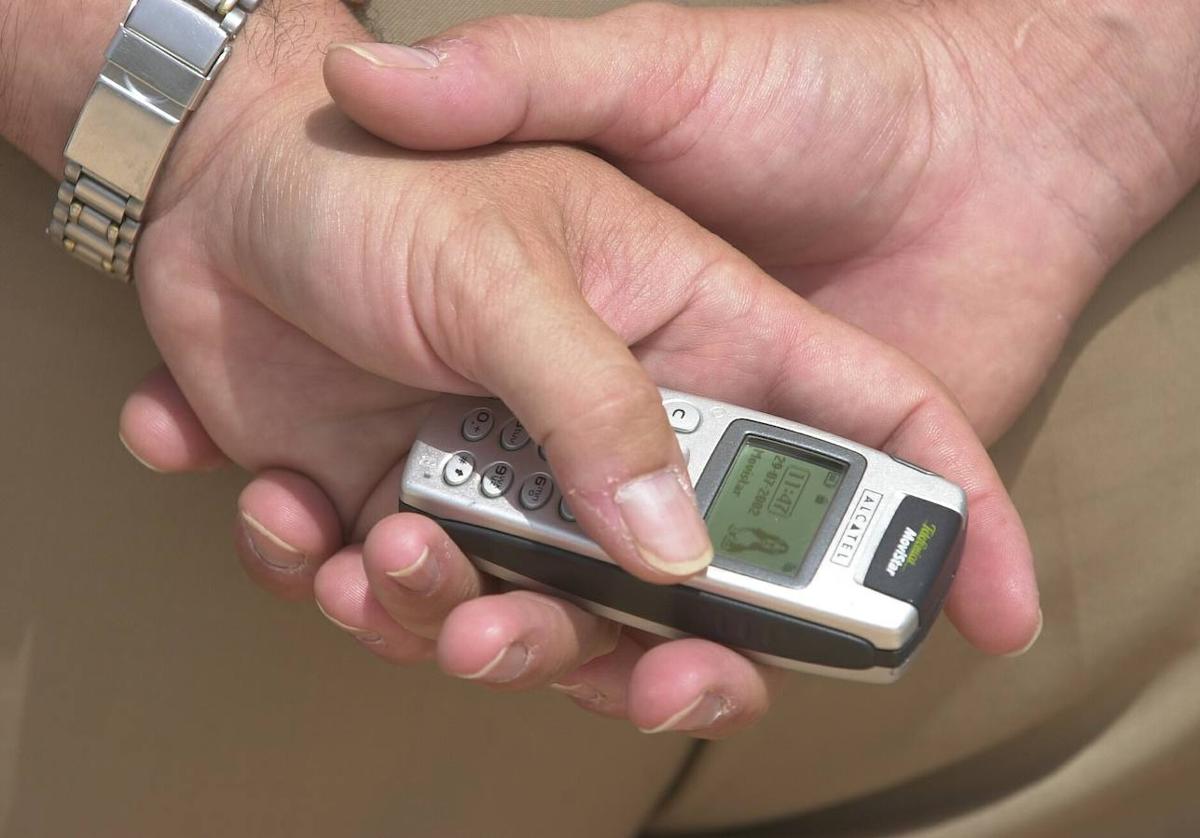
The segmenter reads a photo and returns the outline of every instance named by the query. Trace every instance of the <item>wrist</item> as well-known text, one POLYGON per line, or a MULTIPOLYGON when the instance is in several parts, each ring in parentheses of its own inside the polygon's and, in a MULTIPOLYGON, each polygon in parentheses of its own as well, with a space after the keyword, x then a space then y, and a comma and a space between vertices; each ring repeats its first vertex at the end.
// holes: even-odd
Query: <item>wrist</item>
MULTIPOLYGON (((83 4, 58 0, 45 0, 0 16, 0 102, 0 134, 54 176, 61 176, 66 140, 105 61, 104 52, 128 10, 130 0, 91 0, 83 4)), ((362 30, 338 0, 315 0, 298 4, 291 0, 266 0, 250 17, 206 99, 182 126, 177 143, 168 156, 149 211, 173 201, 198 169, 230 143, 241 126, 251 121, 251 113, 268 112, 294 88, 320 83, 321 52, 330 41, 348 37, 363 38, 362 30)))
POLYGON ((266 0, 249 20, 226 65, 203 102, 186 123, 168 159, 150 205, 151 218, 164 213, 181 200, 199 176, 215 164, 236 166, 249 148, 263 149, 265 144, 245 141, 248 135, 275 134, 279 120, 294 120, 307 101, 327 98, 321 74, 322 59, 330 43, 350 39, 360 40, 369 37, 339 0, 298 3, 293 0, 266 0))

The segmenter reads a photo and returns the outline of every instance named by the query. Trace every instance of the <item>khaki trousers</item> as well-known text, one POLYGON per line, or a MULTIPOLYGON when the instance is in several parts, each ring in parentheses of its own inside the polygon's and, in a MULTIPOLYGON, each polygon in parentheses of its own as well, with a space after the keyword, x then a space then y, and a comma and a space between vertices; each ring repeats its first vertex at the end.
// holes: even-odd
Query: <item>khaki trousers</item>
MULTIPOLYGON (((0 562, 0 831, 13 838, 29 836, 623 836, 641 831, 760 835, 1180 835, 1200 832, 1200 537, 1189 528, 1200 520, 1200 194, 1194 195, 1122 262, 1089 308, 1042 393, 994 453, 1029 526, 1038 557, 1047 626, 1038 647, 1021 659, 983 659, 943 625, 905 680, 885 689, 796 676, 765 723, 734 741, 696 748, 683 737, 646 737, 618 724, 588 717, 554 694, 493 695, 423 667, 400 670, 383 667, 325 624, 315 609, 276 603, 247 585, 230 554, 229 526, 242 474, 164 479, 142 470, 120 447, 114 428, 123 394, 157 361, 132 294, 55 254, 40 236, 54 184, 9 148, 0 148, 0 530, 6 550, 0 562)), ((370 14, 389 39, 410 40, 472 16, 508 11, 583 14, 618 4, 588 0, 377 0, 370 14)))

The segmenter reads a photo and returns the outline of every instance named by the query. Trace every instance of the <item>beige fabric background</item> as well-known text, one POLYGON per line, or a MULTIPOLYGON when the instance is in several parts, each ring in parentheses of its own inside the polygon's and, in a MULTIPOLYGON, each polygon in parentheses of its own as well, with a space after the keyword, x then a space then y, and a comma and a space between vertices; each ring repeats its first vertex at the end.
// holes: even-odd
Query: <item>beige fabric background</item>
MULTIPOLYGON (((647 737, 577 712, 557 695, 494 696, 423 669, 388 670, 325 625, 314 609, 277 603, 249 587, 231 557, 227 536, 240 475, 162 479, 139 469, 116 440, 115 420, 124 393, 156 361, 132 295, 53 253, 39 236, 54 185, 10 149, 0 147, 0 525, 8 549, 0 564, 0 834, 8 836, 615 836, 633 834, 648 817, 690 750, 686 739, 647 737)), ((807 813, 763 835, 1186 835, 1200 830, 1200 541, 1188 525, 1200 519, 1200 377, 1200 195, 1195 195, 1126 259, 1091 306, 1045 390, 995 453, 1035 539, 1047 624, 1038 648, 1019 660, 983 660, 947 630, 937 631, 909 676, 894 688, 871 688, 797 676, 768 720, 751 734, 703 750, 679 792, 653 821, 658 831, 708 830, 807 813)), ((372 14, 390 37, 406 41, 474 15, 502 11, 579 14, 618 2, 376 0, 372 14)))

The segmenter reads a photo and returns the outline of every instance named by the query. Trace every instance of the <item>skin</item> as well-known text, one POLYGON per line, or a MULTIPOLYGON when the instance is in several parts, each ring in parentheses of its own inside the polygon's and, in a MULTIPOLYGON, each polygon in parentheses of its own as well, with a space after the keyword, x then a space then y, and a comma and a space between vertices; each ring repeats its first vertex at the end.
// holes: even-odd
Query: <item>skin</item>
MULTIPOLYGON (((931 466, 968 488, 975 517, 953 612, 966 635, 990 652, 1021 648, 1036 629, 1037 609, 1028 546, 1015 511, 974 433, 943 387, 906 357, 810 306, 733 250, 596 158, 567 148, 522 148, 446 162, 406 158, 339 120, 313 143, 314 120, 331 111, 308 100, 246 141, 271 145, 231 156, 252 168, 193 181, 187 196, 148 230, 139 290, 152 332, 200 425, 234 462, 266 474, 243 494, 240 546, 253 575, 290 594, 303 595, 312 584, 324 612, 381 657, 400 663, 436 656, 444 670, 510 690, 583 680, 602 697, 584 704, 652 730, 708 696, 717 696, 719 719, 681 717, 676 726, 699 726, 704 735, 726 735, 753 721, 768 707, 768 676, 738 655, 709 643, 662 644, 643 654, 646 642, 563 603, 524 593, 475 598, 485 585, 441 531, 416 516, 391 516, 399 466, 435 388, 477 391, 449 376, 444 358, 459 358, 459 343, 434 351, 403 345, 412 334, 468 338, 524 315, 548 292, 552 265, 565 258, 585 299, 636 352, 656 380, 818 424, 931 466), (231 229, 211 223, 212 238, 181 267, 170 261, 183 230, 197 229, 195 214, 216 205, 230 207, 231 229), (310 219, 334 216, 367 193, 385 209, 368 215, 383 224, 324 238, 310 219), (414 596, 393 577, 426 551, 439 570, 434 587, 414 596), (300 208, 259 184, 290 183, 296 158, 305 160, 307 204, 300 208), (755 359, 784 346, 790 360, 772 375, 761 375, 755 359), (503 668, 506 647, 525 648, 526 669, 516 672, 503 668), (858 399, 832 398, 848 381, 862 382, 858 399), (423 305, 448 298, 451 322, 423 305), (544 229, 563 220, 569 234, 546 241, 544 229), (398 217, 434 219, 416 227, 391 226, 398 217), (385 595, 368 597, 364 565, 385 595), (530 267, 510 276, 496 269, 508 263, 530 267), (480 275, 488 282, 486 305, 478 305, 480 275), (729 336, 719 347, 711 341, 719 323, 729 336), (309 331, 271 313, 276 306, 309 331), (414 286, 407 294, 395 294, 397 281, 414 286), (382 298, 388 317, 372 317, 382 298), (237 228, 252 230, 240 247, 237 228)), ((499 337, 489 344, 517 365, 530 345, 553 340, 556 328, 579 328, 551 306, 537 309, 533 331, 505 350, 499 337)), ((127 409, 121 425, 130 447, 154 462, 141 437, 144 404, 127 409)), ((559 471, 556 437, 528 423, 559 471)), ((573 349, 565 343, 550 353, 560 361, 573 349)))
MULTIPOLYGON (((1007 427, 1040 384, 1081 308, 1116 257, 1196 183, 1196 120, 1179 89, 1129 72, 1111 24, 1129 17, 1119 3, 1078 15, 1024 3, 1002 15, 981 16, 976 6, 912 9, 885 2, 782 10, 685 10, 668 6, 636 6, 589 21, 505 17, 474 23, 417 45, 424 57, 390 47, 335 49, 326 63, 326 80, 339 106, 365 128, 409 149, 463 149, 499 141, 572 141, 592 147, 632 177, 743 249, 791 289, 907 351, 949 383, 984 439, 994 439, 1007 427), (1118 122, 1111 136, 1088 137, 1087 128, 1102 117, 1118 122), (1039 42, 1057 46, 1056 64, 1028 45, 1039 42), (969 67, 956 60, 956 47, 974 57, 969 67)), ((329 568, 317 593, 328 597, 369 586, 376 602, 402 627, 432 621, 427 610, 415 618, 406 598, 396 599, 392 577, 412 556, 417 523, 399 516, 380 525, 394 544, 381 538, 357 561, 329 568)), ((598 710, 603 696, 628 693, 628 679, 594 663, 566 678, 569 696, 598 710)), ((1171 54, 1184 45, 1171 40, 1172 20, 1138 32, 1171 54)), ((452 617, 442 637, 453 637, 461 623, 452 617)), ((1175 17, 1195 12, 1195 5, 1176 4, 1175 17)))
POLYGON ((348 49, 331 53, 326 78, 339 105, 361 125, 405 148, 435 150, 481 147, 497 141, 555 140, 586 144, 641 183, 726 239, 807 299, 909 353, 949 385, 986 443, 997 439, 1039 386, 1079 311, 1115 260, 1193 186, 1200 166, 1196 140, 1196 39, 1186 29, 1200 14, 1196 2, 1167 3, 1151 20, 1140 20, 1129 3, 899 3, 886 0, 782 9, 688 9, 662 4, 641 4, 588 20, 507 16, 468 24, 418 45, 439 63, 418 69, 372 65, 348 49), (1160 67, 1147 68, 1130 46, 1164 55, 1160 67))
MULTIPOLYGON (((514 405, 548 447, 555 472, 584 497, 597 497, 580 519, 630 570, 651 576, 613 522, 611 482, 672 465, 646 400, 627 413, 601 414, 597 425, 649 443, 628 462, 594 456, 609 449, 557 434, 553 402, 593 377, 545 380, 526 369, 529 343, 551 345, 556 363, 536 368, 548 376, 604 357, 626 372, 636 356, 656 381, 801 419, 930 466, 967 487, 973 510, 971 541, 948 611, 966 637, 989 652, 1019 650, 1036 632, 1039 618, 1027 543, 1015 513, 970 427, 943 386, 904 355, 804 302, 726 244, 592 156, 563 147, 510 148, 454 157, 413 157, 365 137, 331 111, 311 54, 300 50, 291 69, 253 76, 238 91, 219 87, 228 107, 207 106, 187 132, 158 198, 137 269, 147 320, 173 374, 138 392, 122 419, 123 438, 145 461, 184 469, 215 461, 217 449, 260 476, 242 496, 238 543, 253 574, 277 589, 300 596, 316 577, 317 598, 331 617, 379 654, 401 662, 433 653, 452 674, 487 678, 509 644, 527 648, 529 667, 503 683, 506 689, 559 681, 593 710, 628 717, 642 729, 687 729, 704 736, 726 735, 750 723, 767 708, 767 676, 739 656, 699 640, 646 646, 563 604, 523 593, 471 599, 480 584, 458 552, 422 519, 386 517, 394 505, 395 472, 432 390, 493 391, 514 405), (428 547, 445 603, 414 615, 369 588, 418 562, 428 547), (787 360, 764 377, 760 360, 781 348, 787 360)), ((651 393, 643 378, 625 372, 611 392, 651 393)), ((325 37, 362 38, 331 10, 325 37)), ((48 162, 51 151, 25 146, 48 162)))

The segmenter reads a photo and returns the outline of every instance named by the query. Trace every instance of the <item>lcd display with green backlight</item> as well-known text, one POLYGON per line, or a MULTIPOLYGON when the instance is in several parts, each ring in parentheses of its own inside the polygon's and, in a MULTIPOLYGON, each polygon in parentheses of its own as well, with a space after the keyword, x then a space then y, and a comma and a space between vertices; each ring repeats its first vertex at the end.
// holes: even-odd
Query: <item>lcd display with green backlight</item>
POLYGON ((796 578, 845 473, 845 466, 834 461, 795 453, 785 453, 783 447, 750 437, 741 446, 708 511, 707 524, 716 552, 724 557, 770 572, 796 578))

